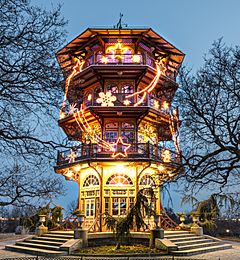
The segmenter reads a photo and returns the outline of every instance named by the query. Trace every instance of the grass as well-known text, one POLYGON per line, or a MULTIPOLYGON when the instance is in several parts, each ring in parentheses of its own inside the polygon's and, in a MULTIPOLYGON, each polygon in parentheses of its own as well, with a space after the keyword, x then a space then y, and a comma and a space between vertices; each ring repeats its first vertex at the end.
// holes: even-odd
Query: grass
POLYGON ((156 249, 150 249, 149 247, 142 245, 129 245, 121 246, 121 248, 120 249, 116 249, 116 246, 110 245, 108 246, 100 246, 84 248, 77 250, 76 253, 84 254, 99 255, 119 254, 149 254, 147 253, 156 254, 163 254, 166 252, 156 249))

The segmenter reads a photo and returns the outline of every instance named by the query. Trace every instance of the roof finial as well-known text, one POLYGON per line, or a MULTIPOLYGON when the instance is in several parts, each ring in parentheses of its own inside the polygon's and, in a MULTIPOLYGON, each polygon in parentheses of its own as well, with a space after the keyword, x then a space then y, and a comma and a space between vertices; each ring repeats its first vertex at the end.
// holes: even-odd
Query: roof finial
POLYGON ((123 15, 124 14, 120 13, 120 17, 118 22, 117 25, 114 25, 114 28, 121 29, 123 28, 123 26, 127 27, 127 24, 122 23, 122 19, 123 15))

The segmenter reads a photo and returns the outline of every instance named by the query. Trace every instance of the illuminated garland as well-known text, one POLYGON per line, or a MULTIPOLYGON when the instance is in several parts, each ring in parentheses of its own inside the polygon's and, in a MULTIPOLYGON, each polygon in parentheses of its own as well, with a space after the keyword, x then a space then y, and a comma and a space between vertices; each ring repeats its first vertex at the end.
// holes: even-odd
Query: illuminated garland
POLYGON ((149 93, 154 89, 157 84, 159 80, 161 75, 165 74, 165 72, 167 69, 165 65, 164 65, 162 60, 155 62, 156 66, 156 71, 157 69, 156 75, 149 85, 147 86, 143 89, 139 91, 135 92, 132 94, 126 96, 126 100, 124 101, 125 103, 128 99, 129 98, 136 96, 140 95, 138 94, 143 94, 143 95, 140 100, 136 103, 134 105, 135 107, 140 105, 145 99, 148 93, 149 93))
POLYGON ((65 116, 65 114, 63 110, 65 106, 65 101, 66 103, 69 87, 70 83, 73 77, 75 76, 82 71, 83 66, 85 62, 84 60, 79 60, 79 58, 74 66, 73 65, 72 71, 69 75, 66 80, 66 85, 64 95, 64 97, 60 111, 60 119, 64 118, 65 116))
POLYGON ((115 158, 119 156, 126 157, 128 156, 127 151, 131 146, 131 144, 125 143, 123 141, 121 137, 119 137, 115 143, 109 143, 99 137, 98 132, 99 131, 95 131, 89 124, 86 119, 84 111, 81 106, 81 110, 76 112, 74 115, 74 117, 78 125, 83 133, 88 136, 90 141, 97 144, 99 146, 109 151, 112 151, 112 157, 115 158), (123 152, 117 149, 119 144, 126 147, 123 150, 123 152))

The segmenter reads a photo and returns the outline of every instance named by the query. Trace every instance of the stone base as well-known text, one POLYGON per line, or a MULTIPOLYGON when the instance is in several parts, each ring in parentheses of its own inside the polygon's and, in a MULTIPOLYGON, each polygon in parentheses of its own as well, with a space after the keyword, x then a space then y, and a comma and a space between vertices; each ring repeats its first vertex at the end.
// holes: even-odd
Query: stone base
POLYGON ((191 228, 191 232, 197 235, 198 236, 203 236, 203 228, 198 226, 199 227, 195 226, 192 226, 191 228))
POLYGON ((152 229, 150 232, 150 237, 149 246, 150 248, 154 248, 155 246, 155 239, 158 238, 163 239, 164 237, 164 230, 161 228, 155 228, 157 229, 152 229))
POLYGON ((35 233, 37 236, 41 236, 47 233, 48 233, 48 228, 44 226, 40 226, 36 228, 35 233))
POLYGON ((82 247, 87 247, 88 245, 88 230, 86 229, 75 229, 74 232, 74 239, 81 239, 82 241, 82 247))

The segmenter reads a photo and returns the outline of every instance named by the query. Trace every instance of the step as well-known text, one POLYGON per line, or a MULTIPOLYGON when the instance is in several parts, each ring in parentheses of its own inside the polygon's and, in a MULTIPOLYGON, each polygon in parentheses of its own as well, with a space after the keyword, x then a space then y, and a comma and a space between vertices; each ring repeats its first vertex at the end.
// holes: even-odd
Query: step
POLYGON ((189 237, 183 237, 175 238, 171 238, 165 237, 168 238, 171 242, 175 243, 184 241, 188 242, 194 240, 198 240, 199 238, 199 236, 193 236, 189 237))
POLYGON ((53 234, 66 235, 70 235, 74 236, 74 231, 49 231, 48 234, 53 234))
POLYGON ((14 245, 7 245, 6 244, 5 249, 12 251, 26 253, 38 256, 42 255, 43 256, 49 256, 53 257, 58 256, 62 256, 67 255, 67 252, 65 251, 58 251, 42 249, 32 248, 22 246, 14 245))
POLYGON ((16 242, 16 245, 29 247, 32 248, 32 247, 35 248, 41 248, 49 250, 59 250, 61 249, 57 246, 49 245, 46 243, 44 244, 40 244, 32 242, 31 243, 29 242, 16 242))
POLYGON ((206 243, 210 243, 215 241, 213 239, 209 239, 203 238, 202 239, 194 240, 187 241, 177 242, 173 243, 176 244, 178 246, 182 246, 195 244, 206 243))
POLYGON ((36 240, 51 241, 60 242, 64 243, 69 240, 69 238, 65 239, 67 238, 63 239, 65 238, 50 237, 40 236, 42 237, 34 237, 32 238, 33 240, 38 239, 36 240))
POLYGON ((171 253, 172 255, 181 256, 187 256, 192 255, 201 254, 214 251, 230 249, 232 248, 232 245, 230 244, 222 244, 220 245, 212 246, 208 247, 200 248, 185 250, 172 251, 171 253))
POLYGON ((192 244, 182 246, 178 246, 178 250, 186 250, 198 248, 210 247, 211 246, 220 245, 220 243, 218 242, 205 242, 207 243, 192 244))
POLYGON ((197 235, 189 233, 187 234, 179 234, 165 235, 164 237, 171 240, 172 239, 178 238, 182 238, 183 236, 183 238, 194 237, 197 235))
POLYGON ((20 242, 35 243, 42 244, 46 244, 46 243, 50 245, 61 246, 64 242, 47 241, 45 240, 31 239, 27 239, 25 240, 20 242))
POLYGON ((75 236, 71 235, 64 235, 58 234, 60 235, 51 233, 47 233, 43 235, 45 236, 43 237, 53 237, 60 238, 71 239, 75 236))
POLYGON ((164 231, 164 236, 169 235, 174 235, 183 234, 181 235, 187 234, 191 234, 187 231, 164 231))

